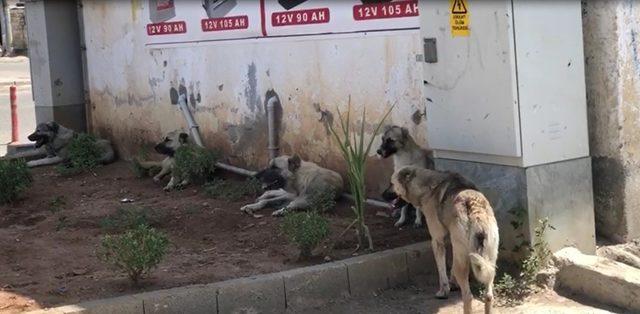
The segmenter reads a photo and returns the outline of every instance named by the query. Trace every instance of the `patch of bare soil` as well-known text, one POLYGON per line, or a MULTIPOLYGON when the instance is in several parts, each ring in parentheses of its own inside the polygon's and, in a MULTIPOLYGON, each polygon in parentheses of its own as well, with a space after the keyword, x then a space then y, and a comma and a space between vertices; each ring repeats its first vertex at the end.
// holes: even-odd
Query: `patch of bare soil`
MULTIPOLYGON (((17 204, 0 206, 0 312, 10 313, 127 294, 199 283, 210 283, 234 278, 274 272, 323 262, 326 255, 339 259, 350 257, 356 244, 355 235, 350 231, 331 253, 317 250, 318 257, 310 262, 297 262, 297 248, 288 242, 280 229, 281 219, 270 217, 271 210, 264 210, 265 218, 254 218, 241 212, 238 208, 254 199, 248 197, 234 203, 207 198, 201 187, 190 186, 181 191, 163 192, 162 185, 154 183, 151 179, 137 179, 126 162, 119 162, 99 169, 93 174, 83 174, 69 178, 60 177, 53 168, 34 169, 34 185, 17 204), (134 200, 133 205, 150 208, 152 226, 167 233, 172 245, 165 259, 140 288, 132 287, 124 275, 113 271, 98 260, 95 253, 105 229, 101 227, 101 221, 116 212, 125 197, 134 200)), ((372 234, 377 251, 427 240, 426 230, 409 228, 399 230, 393 226, 393 219, 376 215, 379 209, 369 207, 366 218, 372 234)), ((327 215, 334 238, 352 222, 350 203, 340 202, 335 212, 327 215)))

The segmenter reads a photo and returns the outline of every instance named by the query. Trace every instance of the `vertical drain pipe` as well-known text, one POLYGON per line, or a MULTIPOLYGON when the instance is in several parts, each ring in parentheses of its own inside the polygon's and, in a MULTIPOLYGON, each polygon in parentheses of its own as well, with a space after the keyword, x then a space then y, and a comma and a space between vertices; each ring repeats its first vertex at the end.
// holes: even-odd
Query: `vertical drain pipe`
POLYGON ((266 106, 268 127, 268 144, 269 156, 270 160, 278 157, 279 153, 279 140, 278 131, 280 131, 276 129, 276 107, 279 102, 277 95, 272 91, 266 93, 268 95, 272 94, 270 98, 268 98, 266 106))
POLYGON ((189 108, 188 107, 186 99, 187 99, 185 94, 181 94, 179 97, 178 102, 179 107, 183 114, 188 124, 190 131, 195 143, 200 147, 204 147, 199 131, 199 127, 196 123, 194 118, 189 108))

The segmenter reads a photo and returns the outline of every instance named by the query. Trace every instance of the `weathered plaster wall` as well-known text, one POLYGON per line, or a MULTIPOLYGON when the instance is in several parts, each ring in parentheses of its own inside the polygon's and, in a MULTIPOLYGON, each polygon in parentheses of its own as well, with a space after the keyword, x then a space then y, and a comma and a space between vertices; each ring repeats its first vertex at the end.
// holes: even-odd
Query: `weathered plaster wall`
POLYGON ((634 0, 617 1, 589 0, 583 2, 583 17, 587 91, 589 118, 590 146, 593 157, 593 171, 597 232, 614 240, 619 241, 640 237, 640 195, 638 191, 640 187, 640 101, 640 50, 638 39, 640 28, 640 8, 634 0))
MULTIPOLYGON (((182 84, 187 88, 204 138, 208 146, 224 149, 230 163, 255 168, 265 165, 267 157, 267 133, 264 104, 266 91, 273 89, 279 96, 283 109, 283 127, 281 133, 281 153, 299 152, 303 157, 335 169, 344 170, 343 162, 324 125, 319 110, 329 110, 335 114, 336 106, 345 112, 350 95, 353 113, 359 117, 364 106, 367 110, 368 133, 389 105, 398 103, 390 121, 408 126, 421 144, 425 144, 426 128, 419 113, 423 112, 421 67, 415 58, 421 46, 417 32, 409 32, 341 38, 322 37, 267 39, 220 43, 214 45, 153 49, 144 47, 145 30, 140 7, 124 1, 85 1, 83 10, 87 49, 88 70, 93 128, 101 135, 114 140, 124 158, 135 154, 141 145, 158 140, 163 133, 186 125, 180 111, 170 103, 169 90, 182 84)), ((376 188, 386 184, 377 180, 390 174, 389 161, 381 162, 371 158, 370 186, 376 188)))

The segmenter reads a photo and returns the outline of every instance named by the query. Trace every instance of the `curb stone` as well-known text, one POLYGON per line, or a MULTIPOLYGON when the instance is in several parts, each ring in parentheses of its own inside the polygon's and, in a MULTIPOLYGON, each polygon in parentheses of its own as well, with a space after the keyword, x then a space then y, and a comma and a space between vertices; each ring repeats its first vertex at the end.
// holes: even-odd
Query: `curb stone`
POLYGON ((28 312, 34 314, 77 314, 81 313, 100 314, 118 313, 123 314, 171 313, 265 313, 284 312, 288 308, 300 309, 325 304, 330 301, 374 293, 381 290, 408 284, 414 276, 435 274, 435 264, 429 243, 423 242, 395 249, 360 256, 344 260, 270 274, 235 279, 209 284, 199 284, 88 302, 28 312))

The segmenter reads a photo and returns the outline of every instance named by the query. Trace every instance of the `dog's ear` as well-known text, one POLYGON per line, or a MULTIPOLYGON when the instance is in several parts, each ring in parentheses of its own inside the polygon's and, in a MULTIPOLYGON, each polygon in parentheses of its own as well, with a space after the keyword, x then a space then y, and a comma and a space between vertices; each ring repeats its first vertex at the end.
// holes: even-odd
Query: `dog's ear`
POLYGON ((409 136, 409 132, 407 128, 405 127, 401 127, 401 132, 402 138, 406 140, 409 136))
POLYGON ((53 132, 56 133, 59 131, 59 127, 60 127, 58 123, 54 121, 51 121, 47 123, 48 128, 53 132))
POLYGON ((184 144, 188 142, 189 135, 186 133, 183 132, 179 134, 179 142, 182 144, 184 144))
POLYGON ((291 172, 295 172, 301 165, 301 158, 296 154, 293 155, 293 156, 288 159, 288 167, 291 172))

